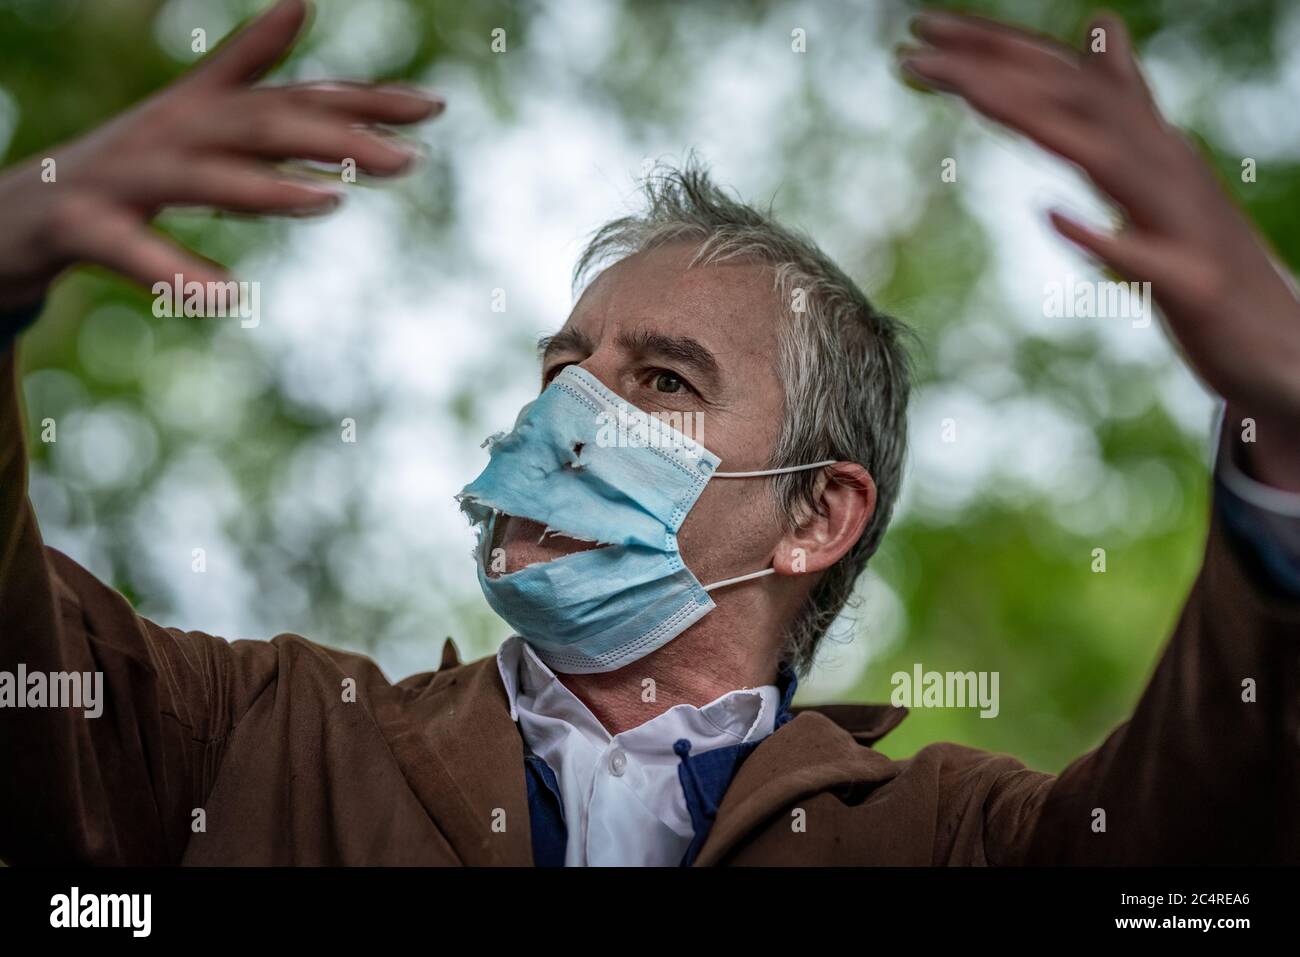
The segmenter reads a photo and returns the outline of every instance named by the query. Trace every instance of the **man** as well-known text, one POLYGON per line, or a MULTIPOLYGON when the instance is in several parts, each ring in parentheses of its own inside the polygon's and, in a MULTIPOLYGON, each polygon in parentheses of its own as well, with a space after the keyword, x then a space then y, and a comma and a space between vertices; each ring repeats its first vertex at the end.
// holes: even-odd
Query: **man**
MULTIPOLYGON (((899 489, 908 375, 902 335, 812 243, 722 193, 694 166, 650 179, 646 211, 600 230, 579 266, 587 273, 606 263, 544 351, 541 391, 459 499, 480 530, 479 575, 487 601, 519 632, 494 657, 462 666, 446 648, 441 669, 390 684, 369 660, 292 637, 236 643, 155 626, 68 557, 43 546, 27 496, 13 344, 5 343, 0 505, 0 667, 30 674, 103 673, 104 713, 92 721, 71 707, 0 710, 0 758, 14 779, 0 795, 0 856, 10 863, 921 864, 1298 861, 1300 535, 1300 305, 1258 237, 1152 105, 1119 22, 1099 20, 1084 54, 978 19, 925 15, 902 65, 917 82, 950 92, 1082 167, 1125 211, 1128 226, 1109 237, 1054 215, 1061 232, 1131 279, 1150 282, 1189 364, 1228 402, 1204 564, 1167 650, 1133 717, 1058 777, 1029 770, 1012 758, 939 743, 896 763, 870 747, 904 717, 893 707, 790 708, 796 680, 880 540, 899 489), (697 414, 708 424, 699 441, 684 433, 697 414), (1231 441, 1248 418, 1259 441, 1231 441)), ((51 280, 71 264, 94 261, 140 282, 221 279, 216 268, 158 239, 146 222, 162 206, 194 204, 261 213, 327 210, 336 196, 270 172, 267 160, 306 158, 395 174, 411 157, 374 127, 424 120, 441 106, 408 90, 361 86, 257 87, 252 84, 292 42, 306 14, 301 0, 285 0, 167 91, 58 154, 59 187, 42 189, 31 165, 0 178, 6 220, 0 250, 0 297, 10 340, 35 314, 51 280)))

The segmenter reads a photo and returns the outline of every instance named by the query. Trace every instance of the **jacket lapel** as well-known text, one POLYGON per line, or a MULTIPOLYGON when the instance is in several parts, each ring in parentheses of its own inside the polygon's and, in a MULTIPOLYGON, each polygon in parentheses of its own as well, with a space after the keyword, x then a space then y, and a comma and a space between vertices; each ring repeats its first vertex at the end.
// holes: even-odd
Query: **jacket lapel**
POLYGON ((445 668, 432 678, 424 676, 401 683, 419 696, 400 705, 406 720, 391 732, 390 745, 414 792, 431 819, 465 865, 531 865, 533 861, 522 739, 511 717, 494 656, 464 666, 445 668))
POLYGON ((841 706, 847 710, 839 716, 852 726, 844 728, 820 709, 796 708, 795 717, 763 741, 741 766, 724 797, 711 830, 695 861, 696 867, 715 864, 744 837, 798 800, 841 786, 884 783, 897 774, 894 761, 864 745, 879 739, 906 715, 905 709, 853 706, 841 706))

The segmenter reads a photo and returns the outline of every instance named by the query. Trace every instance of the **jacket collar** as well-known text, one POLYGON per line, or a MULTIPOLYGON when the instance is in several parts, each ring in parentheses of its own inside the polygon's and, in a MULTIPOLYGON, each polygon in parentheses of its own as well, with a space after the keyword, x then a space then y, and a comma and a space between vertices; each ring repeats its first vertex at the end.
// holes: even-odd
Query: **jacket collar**
POLYGON ((909 711, 905 707, 881 704, 826 704, 814 706, 791 708, 793 718, 804 712, 817 712, 831 719, 835 724, 849 733, 859 744, 870 747, 875 744, 901 723, 909 711))
POLYGON ((512 719, 494 658, 490 657, 461 667, 449 638, 443 652, 442 667, 437 673, 412 676, 396 685, 410 694, 376 717, 386 724, 392 752, 429 817, 464 865, 530 865, 533 860, 522 740, 512 719))
POLYGON ((818 712, 829 718, 837 725, 847 731, 861 745, 872 746, 899 725, 909 712, 905 707, 881 704, 830 704, 796 707, 791 705, 798 686, 797 674, 789 664, 783 664, 778 673, 777 684, 781 697, 776 724, 777 729, 804 712, 818 712))
POLYGON ((710 831, 693 862, 698 866, 716 864, 751 831, 801 800, 829 790, 878 786, 897 775, 896 763, 868 746, 901 721, 906 709, 883 706, 844 706, 795 709, 794 717, 765 740, 742 763, 723 798, 710 831), (840 726, 832 714, 850 721, 854 729, 840 726))

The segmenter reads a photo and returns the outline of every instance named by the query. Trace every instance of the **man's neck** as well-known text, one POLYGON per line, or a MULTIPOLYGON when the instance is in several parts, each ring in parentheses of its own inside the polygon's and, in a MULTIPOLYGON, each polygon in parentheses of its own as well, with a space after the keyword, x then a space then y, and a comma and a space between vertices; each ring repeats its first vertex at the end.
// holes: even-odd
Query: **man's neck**
POLYGON ((612 736, 637 727, 680 703, 701 707, 734 690, 776 683, 777 663, 775 654, 757 655, 754 648, 739 642, 720 643, 727 649, 724 653, 704 634, 686 633, 656 652, 611 673, 559 675, 560 682, 581 700, 612 736))

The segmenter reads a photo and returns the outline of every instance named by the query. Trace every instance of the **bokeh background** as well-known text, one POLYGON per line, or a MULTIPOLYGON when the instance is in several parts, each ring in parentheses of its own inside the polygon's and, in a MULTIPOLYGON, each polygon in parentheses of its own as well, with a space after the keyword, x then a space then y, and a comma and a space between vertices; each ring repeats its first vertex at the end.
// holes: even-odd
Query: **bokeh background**
MULTIPOLYGON (((435 667, 443 638, 453 635, 464 658, 490 654, 508 631, 480 599, 470 558, 472 538, 451 497, 485 462, 482 437, 505 426, 537 389, 535 338, 561 325, 573 302, 569 271, 589 231, 636 204, 636 180, 649 163, 697 151, 721 181, 813 234, 882 307, 911 322, 921 343, 906 490, 892 530, 798 700, 887 700, 896 669, 999 671, 1002 714, 990 721, 971 711, 917 710, 881 747, 897 757, 939 738, 1009 752, 1052 772, 1098 741, 1132 709, 1200 562, 1214 402, 1180 365, 1157 324, 1045 317, 1044 285, 1098 274, 1047 227, 1043 211, 1057 204, 1104 222, 1108 210, 1068 166, 972 116, 961 104, 902 86, 890 57, 916 7, 905 2, 460 2, 456 0, 319 0, 313 29, 276 78, 385 78, 431 86, 449 99, 446 116, 417 134, 429 153, 419 173, 397 184, 356 184, 340 213, 322 221, 282 223, 197 214, 167 215, 163 227, 262 286, 262 323, 153 318, 148 294, 90 269, 64 279, 22 347, 36 505, 45 537, 126 594, 148 618, 235 639, 291 632, 372 654, 392 679, 435 667), (56 418, 59 441, 42 445, 36 422, 56 418), (941 182, 941 162, 957 159, 957 183, 941 182), (357 442, 340 441, 342 419, 357 421, 357 442), (1107 549, 1107 572, 1093 573, 1093 548, 1107 549), (192 572, 192 549, 206 549, 207 572, 192 572), (942 442, 942 420, 956 420, 958 441, 942 442), (489 49, 495 28, 506 30, 506 53, 489 49), (805 31, 806 53, 792 51, 793 30, 805 31)), ((1294 268, 1300 253, 1300 111, 1300 5, 1262 0, 1115 0, 1139 40, 1151 82, 1168 116, 1198 137, 1227 183, 1294 268), (1241 183, 1241 158, 1258 161, 1258 182, 1241 183)), ((264 3, 226 0, 0 0, 0 152, 6 164, 47 150, 121 111, 181 74, 193 60, 191 30, 204 28, 211 44, 264 3)), ((966 5, 1069 39, 1081 37, 1089 4, 998 1, 966 5)))

